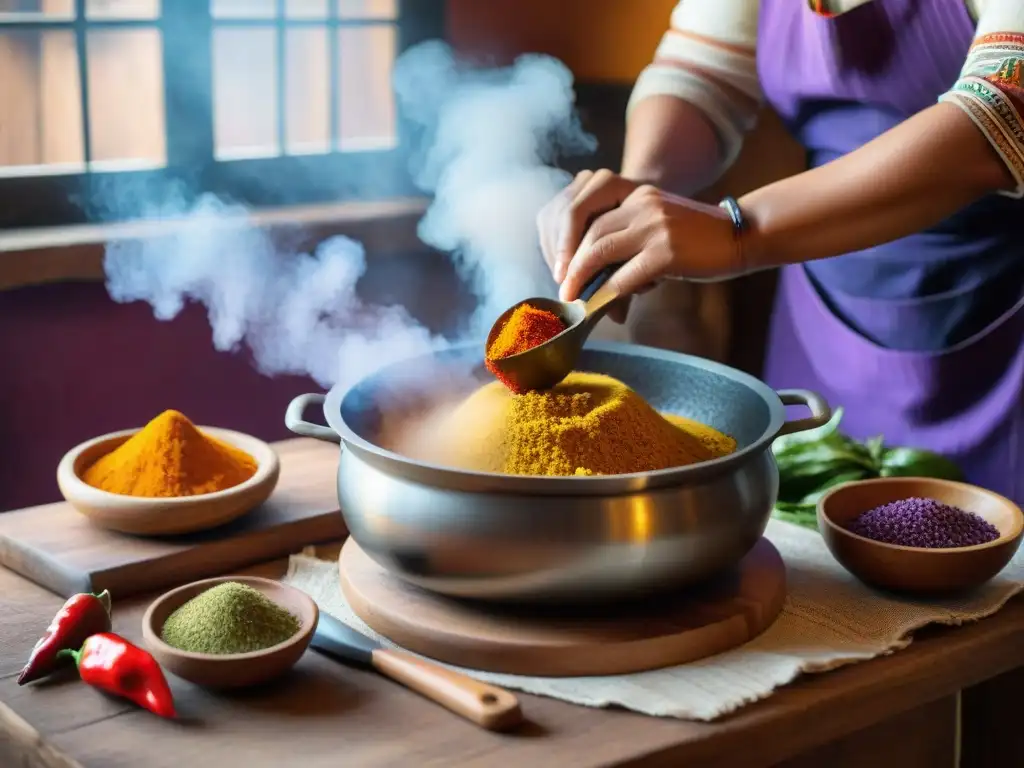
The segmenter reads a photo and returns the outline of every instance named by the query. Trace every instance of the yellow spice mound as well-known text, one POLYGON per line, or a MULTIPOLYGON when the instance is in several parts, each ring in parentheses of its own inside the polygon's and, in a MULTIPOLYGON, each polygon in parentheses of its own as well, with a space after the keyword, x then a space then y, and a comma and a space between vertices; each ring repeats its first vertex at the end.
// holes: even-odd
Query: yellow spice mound
POLYGON ((447 460, 460 467, 498 473, 553 476, 623 474, 683 466, 716 458, 734 451, 737 443, 731 438, 697 422, 675 416, 662 416, 625 384, 602 374, 574 372, 552 390, 514 395, 497 382, 483 386, 458 407, 442 424, 442 450, 448 450, 447 460))
POLYGON ((214 492, 236 486, 252 477, 258 465, 249 454, 201 432, 186 416, 169 409, 158 416, 116 449, 100 458, 82 473, 82 479, 89 485, 111 493, 141 497, 182 497, 214 492))

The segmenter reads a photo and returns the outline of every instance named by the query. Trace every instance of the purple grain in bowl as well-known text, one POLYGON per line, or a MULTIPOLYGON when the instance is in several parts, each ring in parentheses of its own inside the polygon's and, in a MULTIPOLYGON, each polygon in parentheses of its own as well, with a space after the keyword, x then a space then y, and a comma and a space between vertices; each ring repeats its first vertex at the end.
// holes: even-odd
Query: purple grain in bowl
POLYGON ((822 537, 830 553, 851 574, 870 587, 919 598, 948 596, 977 588, 1001 572, 1017 553, 1024 533, 1024 515, 1013 501, 983 488, 960 482, 922 477, 886 477, 838 484, 823 495, 817 506, 817 518, 822 537), (977 544, 959 530, 966 517, 969 533, 978 533, 978 522, 991 524, 999 534, 986 533, 977 544), (941 506, 947 514, 928 514, 941 506), (975 543, 967 546, 948 546, 954 542, 975 543), (948 515, 949 508, 961 514, 948 515))
POLYGON ((977 514, 929 498, 911 497, 881 505, 859 515, 847 525, 847 531, 878 542, 901 546, 934 549, 949 549, 976 546, 996 540, 1000 535, 996 527, 977 514))

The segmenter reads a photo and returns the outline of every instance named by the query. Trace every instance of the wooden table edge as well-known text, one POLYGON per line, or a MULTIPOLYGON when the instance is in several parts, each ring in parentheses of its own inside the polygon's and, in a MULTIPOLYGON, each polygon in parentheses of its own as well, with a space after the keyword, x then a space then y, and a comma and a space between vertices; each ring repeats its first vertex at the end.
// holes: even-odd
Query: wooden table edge
MULTIPOLYGON (((763 700, 748 705, 733 715, 707 724, 714 728, 706 735, 647 752, 630 765, 657 766, 679 765, 681 760, 696 761, 704 768, 737 768, 773 766, 828 743, 853 734, 1021 667, 1021 650, 1024 646, 1024 621, 1017 626, 1009 625, 1004 615, 999 634, 984 638, 985 645, 977 647, 973 636, 992 627, 981 627, 986 618, 969 625, 944 627, 935 630, 936 636, 894 653, 851 664, 827 672, 801 676, 763 700), (849 677, 859 681, 837 695, 821 692, 847 683, 849 677), (736 747, 728 743, 742 732, 742 756, 727 753, 736 747), (958 638, 956 648, 949 650, 950 637, 973 630, 971 636, 958 638), (813 722, 810 727, 799 719, 813 711, 813 722), (898 669, 896 678, 884 668, 894 666, 898 669), (951 669, 955 672, 968 671, 953 678, 946 676, 951 669), (775 708, 765 706, 774 699, 775 708), (871 675, 862 674, 870 668, 871 675)), ((1014 600, 1003 609, 1021 611, 1024 601, 1014 600)), ((998 613, 987 620, 999 621, 998 613)))
POLYGON ((6 739, 10 741, 18 751, 20 759, 18 763, 26 768, 84 768, 79 762, 56 747, 40 732, 4 702, 0 700, 0 725, 3 729, 6 739))
MULTIPOLYGON (((996 615, 962 626, 934 627, 925 638, 900 651, 819 674, 804 675, 760 701, 745 706, 732 715, 708 723, 678 721, 705 731, 696 735, 690 733, 672 743, 642 748, 636 755, 608 765, 653 767, 678 765, 682 761, 699 760, 702 767, 742 768, 771 766, 989 679, 1024 665, 1017 657, 1024 646, 1024 621, 1014 625, 1005 613, 1024 611, 1024 600, 1014 598, 996 615), (862 675, 868 668, 877 671, 879 666, 896 667, 897 675, 862 675), (836 696, 833 689, 856 676, 858 682, 836 696), (798 720, 814 710, 813 728, 798 720), (983 644, 979 649, 976 636, 984 631, 983 644), (786 738, 780 738, 782 729, 791 729, 786 738)), ((0 725, 22 745, 39 748, 28 765, 43 768, 83 768, 75 759, 59 750, 48 739, 66 732, 60 729, 45 737, 5 703, 0 700, 0 725)), ((239 572, 283 580, 287 572, 289 558, 271 560, 239 572)), ((80 731, 135 711, 127 708, 72 729, 80 731)), ((318 557, 336 557, 342 541, 317 547, 318 557)), ((529 702, 546 698, 516 691, 529 718, 529 702)), ((558 701, 561 706, 574 707, 579 705, 558 701)))

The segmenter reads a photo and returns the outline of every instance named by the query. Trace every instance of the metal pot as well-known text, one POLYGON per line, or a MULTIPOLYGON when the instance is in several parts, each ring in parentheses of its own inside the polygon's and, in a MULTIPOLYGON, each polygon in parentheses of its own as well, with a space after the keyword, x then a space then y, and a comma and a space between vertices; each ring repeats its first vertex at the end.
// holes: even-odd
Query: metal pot
POLYGON ((478 600, 574 602, 615 599, 698 582, 739 561, 762 536, 778 493, 779 474, 769 446, 775 437, 820 426, 828 421, 831 409, 817 394, 802 390, 774 391, 759 380, 733 368, 696 357, 627 344, 592 342, 582 352, 578 369, 611 375, 633 388, 657 409, 696 419, 736 438, 739 447, 733 455, 687 467, 615 476, 563 477, 514 476, 466 471, 413 460, 381 447, 382 418, 396 390, 435 379, 431 371, 447 371, 486 382, 478 344, 461 346, 384 368, 345 391, 303 395, 290 402, 285 424, 296 434, 344 444, 338 471, 338 502, 351 535, 370 557, 397 576, 432 592, 478 600), (321 404, 328 428, 303 421, 305 409, 321 404), (785 405, 805 405, 810 417, 786 422, 785 405))

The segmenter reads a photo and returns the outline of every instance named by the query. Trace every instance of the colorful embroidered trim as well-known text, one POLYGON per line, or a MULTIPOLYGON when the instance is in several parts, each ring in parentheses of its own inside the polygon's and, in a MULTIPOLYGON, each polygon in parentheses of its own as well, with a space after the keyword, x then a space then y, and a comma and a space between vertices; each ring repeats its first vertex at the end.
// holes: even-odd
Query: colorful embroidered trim
POLYGON ((955 104, 965 111, 986 137, 1006 164, 1016 182, 1016 189, 1002 192, 1008 196, 1017 198, 1024 197, 1024 124, 1016 107, 1005 93, 983 78, 969 77, 960 79, 950 91, 940 96, 939 101, 955 104))
POLYGON ((1020 73, 1017 65, 1024 56, 1024 33, 998 33, 981 36, 975 41, 970 50, 961 72, 961 77, 975 76, 984 77, 994 74, 1006 68, 1008 77, 1012 79, 1016 69, 1017 87, 1021 85, 1019 79, 1020 73))
POLYGON ((958 80, 950 90, 939 99, 959 106, 969 115, 1006 163, 1017 183, 1017 189, 1010 196, 1024 197, 1024 121, 1021 116, 1024 111, 1024 33, 1003 32, 984 35, 976 39, 968 55, 958 80))

